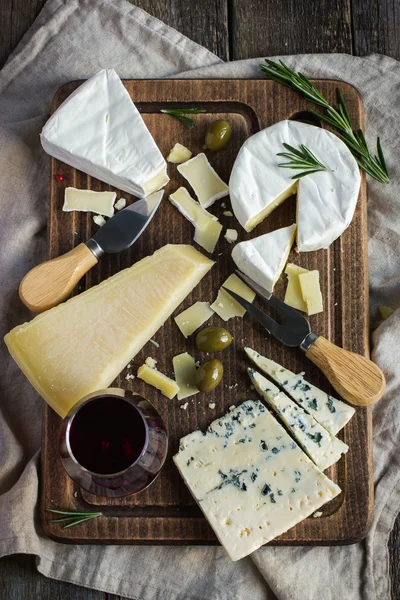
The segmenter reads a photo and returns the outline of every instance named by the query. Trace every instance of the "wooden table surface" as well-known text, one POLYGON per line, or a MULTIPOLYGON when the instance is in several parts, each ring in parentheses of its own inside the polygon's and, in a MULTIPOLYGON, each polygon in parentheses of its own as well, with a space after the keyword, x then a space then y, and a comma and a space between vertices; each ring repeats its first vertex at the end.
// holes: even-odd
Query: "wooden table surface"
MULTIPOLYGON (((226 60, 232 60, 281 54, 338 52, 360 55, 376 52, 400 59, 400 2, 393 0, 305 0, 203 0, 199 2, 192 0, 136 0, 134 3, 226 60)), ((117 600, 121 597, 47 579, 36 572, 34 557, 16 556, 0 559, 0 599, 5 600, 117 600)), ((36 17, 46 0, 0 0, 0 68, 36 17)), ((393 600, 400 600, 400 518, 398 518, 389 541, 390 567, 393 600)))

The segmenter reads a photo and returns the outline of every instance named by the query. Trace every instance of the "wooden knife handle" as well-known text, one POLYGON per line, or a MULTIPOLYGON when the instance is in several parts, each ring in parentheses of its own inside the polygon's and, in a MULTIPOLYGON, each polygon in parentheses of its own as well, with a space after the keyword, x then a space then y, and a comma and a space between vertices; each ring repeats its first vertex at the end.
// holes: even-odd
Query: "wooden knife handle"
POLYGON ((318 337, 306 353, 307 357, 320 368, 341 397, 350 403, 357 406, 369 406, 375 404, 382 396, 385 390, 386 384, 384 375, 377 365, 365 357, 338 347, 323 337, 318 337))
POLYGON ((61 256, 43 263, 35 267, 25 275, 20 284, 19 289, 19 295, 23 303, 31 310, 35 312, 42 312, 57 305, 61 302, 67 299, 76 285, 85 273, 99 261, 89 248, 83 242, 72 250, 61 256))

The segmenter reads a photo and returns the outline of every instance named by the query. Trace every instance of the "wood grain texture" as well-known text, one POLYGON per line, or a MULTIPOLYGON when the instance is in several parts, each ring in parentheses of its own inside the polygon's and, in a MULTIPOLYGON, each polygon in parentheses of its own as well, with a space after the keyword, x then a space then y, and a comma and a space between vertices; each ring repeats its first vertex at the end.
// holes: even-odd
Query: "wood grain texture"
MULTIPOLYGON (((125 379, 126 373, 135 371, 149 355, 156 359, 161 372, 171 374, 171 357, 186 350, 201 361, 202 357, 196 350, 193 337, 185 341, 171 318, 155 336, 160 348, 156 349, 149 343, 132 361, 132 371, 123 372, 114 385, 130 387, 153 402, 167 425, 170 435, 169 458, 157 481, 144 492, 122 499, 109 500, 80 491, 66 475, 58 458, 56 444, 60 419, 50 408, 45 409, 43 445, 41 514, 44 531, 52 538, 68 542, 93 543, 215 543, 215 536, 192 499, 171 460, 181 437, 197 428, 205 429, 213 419, 225 413, 229 407, 252 397, 243 350, 243 346, 250 346, 296 372, 306 371, 308 380, 329 392, 330 386, 319 370, 312 365, 301 352, 285 348, 246 318, 229 320, 228 327, 234 338, 233 344, 217 357, 223 361, 225 373, 224 383, 209 394, 201 394, 189 399, 188 409, 183 411, 177 402, 168 402, 155 390, 137 379, 132 382, 125 379), (103 517, 66 530, 50 523, 44 509, 52 505, 83 509, 93 506, 101 507, 103 517), (208 403, 215 403, 215 411, 208 408, 208 403)), ((195 81, 125 81, 127 87, 164 156, 178 139, 195 153, 202 151, 205 128, 216 118, 226 118, 232 126, 232 140, 223 152, 210 153, 210 161, 226 182, 240 146, 253 132, 309 108, 309 104, 294 92, 267 80, 195 81), (159 112, 163 107, 183 104, 206 109, 204 114, 196 115, 196 127, 190 130, 174 119, 159 112), (148 98, 157 98, 158 102, 149 102, 148 98)), ((368 323, 365 178, 363 178, 360 197, 352 225, 328 250, 297 255, 294 251, 289 259, 310 270, 319 268, 325 311, 311 318, 312 329, 347 349, 364 355, 368 353, 368 323)), ((351 448, 342 460, 327 472, 344 490, 343 494, 324 507, 324 518, 308 519, 276 540, 278 544, 348 543, 362 538, 367 531, 372 514, 371 413, 361 407, 341 435, 351 448)), ((96 230, 91 217, 85 213, 62 213, 65 186, 104 190, 110 187, 52 159, 49 225, 50 258, 56 257, 88 238, 96 230), (57 181, 55 174, 63 174, 63 182, 57 181)), ((167 243, 192 243, 193 229, 169 202, 165 200, 144 234, 128 252, 106 257, 82 279, 82 287, 87 288, 145 256, 167 243)), ((222 237, 213 256, 217 264, 172 316, 199 300, 213 301, 220 286, 235 268, 230 256, 231 246, 222 237)), ((295 202, 293 198, 284 203, 257 228, 257 236, 295 221, 295 202)), ((362 125, 362 109, 357 92, 350 85, 340 85, 355 124, 362 125)), ((166 189, 167 195, 185 182, 172 164, 169 169, 171 180, 166 189)), ((232 218, 222 215, 227 198, 211 207, 226 228, 232 226, 232 218)), ((337 82, 317 82, 323 92, 333 101, 337 82)), ((59 90, 55 102, 56 108, 78 84, 68 84, 59 90)), ((215 314, 209 322, 213 325, 227 325, 215 314)), ((275 291, 282 296, 285 284, 282 278, 275 291)), ((239 230, 239 241, 255 236, 239 230)), ((129 203, 133 199, 124 193, 129 203)))
POLYGON ((20 298, 29 309, 36 313, 40 313, 53 307, 67 299, 86 272, 98 262, 97 258, 85 244, 81 243, 63 255, 36 266, 23 277, 19 289, 19 294, 20 298))
POLYGON ((351 21, 350 0, 342 0, 336 3, 329 0, 321 0, 315 3, 308 0, 283 0, 278 2, 270 0, 232 0, 230 12, 230 59, 234 59, 302 53, 345 52, 351 53, 351 21))
POLYGON ((351 0, 353 21, 352 25, 353 33, 353 37, 352 41, 354 54, 363 56, 372 53, 381 53, 399 59, 400 57, 400 3, 395 0, 370 0, 366 2, 363 0, 351 0))
POLYGON ((320 335, 305 355, 322 370, 337 393, 349 403, 355 406, 373 406, 382 396, 386 386, 384 375, 376 364, 367 358, 340 348, 320 335))
MULTIPOLYGON (((330 38, 322 28, 316 30, 314 38, 310 41, 308 29, 308 10, 299 11, 297 21, 291 20, 290 27, 284 22, 286 41, 279 35, 284 17, 281 2, 259 1, 258 10, 255 18, 266 23, 265 27, 255 27, 248 18, 240 30, 236 29, 233 42, 233 24, 228 21, 232 50, 235 44, 240 47, 242 58, 264 54, 268 50, 270 55, 281 53, 287 54, 295 48, 299 53, 309 50, 311 43, 316 48, 321 48, 325 51, 329 51, 336 46, 337 32, 330 27, 330 38)), ((387 21, 390 10, 382 10, 382 6, 398 10, 398 3, 387 0, 379 4, 374 0, 352 0, 352 23, 353 36, 348 26, 339 28, 346 33, 341 43, 344 51, 362 55, 372 51, 391 54, 394 58, 400 59, 400 51, 398 41, 398 20, 395 28, 387 21)), ((34 570, 34 560, 30 557, 20 556, 0 560, 0 566, 4 565, 1 581, 4 589, 14 590, 13 584, 18 575, 24 579, 24 586, 15 586, 14 600, 23 600, 39 597, 43 600, 58 598, 79 598, 76 591, 77 587, 67 583, 58 582, 57 594, 48 593, 53 589, 53 582, 44 578, 34 570), (34 593, 40 588, 40 595, 34 593), (35 590, 28 594, 27 590, 35 590)), ((31 24, 46 0, 0 0, 0 68, 31 24)), ((190 38, 196 40, 198 30, 208 48, 213 49, 213 41, 221 35, 219 22, 215 24, 215 29, 206 30, 203 26, 203 11, 196 11, 196 18, 185 19, 185 23, 178 24, 174 21, 175 15, 165 10, 163 20, 172 27, 177 27, 190 38)), ((393 599, 400 599, 400 515, 394 526, 389 542, 389 546, 393 599)), ((347 14, 348 0, 325 1, 319 5, 319 16, 322 23, 330 22, 332 13, 347 14)), ((140 0, 139 5, 150 13, 160 18, 165 4, 164 0, 140 0)), ((117 600, 117 596, 101 595, 97 592, 87 590, 88 598, 95 600, 100 597, 117 600)), ((187 0, 176 0, 177 11, 184 11, 188 4, 187 0)), ((229 4, 234 6, 237 0, 229 0, 229 4)), ((231 58, 235 58, 239 54, 231 52, 231 58)), ((246 0, 239 0, 244 6, 246 0)))

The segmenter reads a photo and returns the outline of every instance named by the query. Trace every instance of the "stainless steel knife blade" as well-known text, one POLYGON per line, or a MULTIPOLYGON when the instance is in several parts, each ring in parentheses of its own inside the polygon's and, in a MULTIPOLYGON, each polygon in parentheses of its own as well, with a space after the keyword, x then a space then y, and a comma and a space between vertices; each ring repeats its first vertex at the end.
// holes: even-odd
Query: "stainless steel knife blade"
POLYGON ((137 239, 148 225, 153 217, 162 199, 162 193, 155 201, 151 197, 140 199, 119 212, 107 221, 92 238, 87 241, 86 245, 98 259, 105 253, 117 253, 130 247, 137 239))

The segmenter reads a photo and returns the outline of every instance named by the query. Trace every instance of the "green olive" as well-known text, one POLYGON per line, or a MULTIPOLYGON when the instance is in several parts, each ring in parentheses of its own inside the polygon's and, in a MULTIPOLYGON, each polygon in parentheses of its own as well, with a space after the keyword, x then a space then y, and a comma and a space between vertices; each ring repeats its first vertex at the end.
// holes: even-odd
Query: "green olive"
POLYGON ((224 349, 230 345, 232 341, 232 337, 230 333, 225 329, 221 327, 207 327, 198 333, 196 337, 196 345, 199 351, 208 352, 220 351, 224 349))
POLYGON ((198 389, 202 392, 209 392, 216 388, 221 381, 223 376, 223 366, 221 362, 217 359, 213 359, 208 361, 198 368, 196 372, 195 379, 195 384, 198 389))
POLYGON ((220 119, 215 121, 208 126, 205 136, 205 148, 210 150, 217 151, 221 150, 229 142, 231 135, 231 128, 228 122, 220 119))

